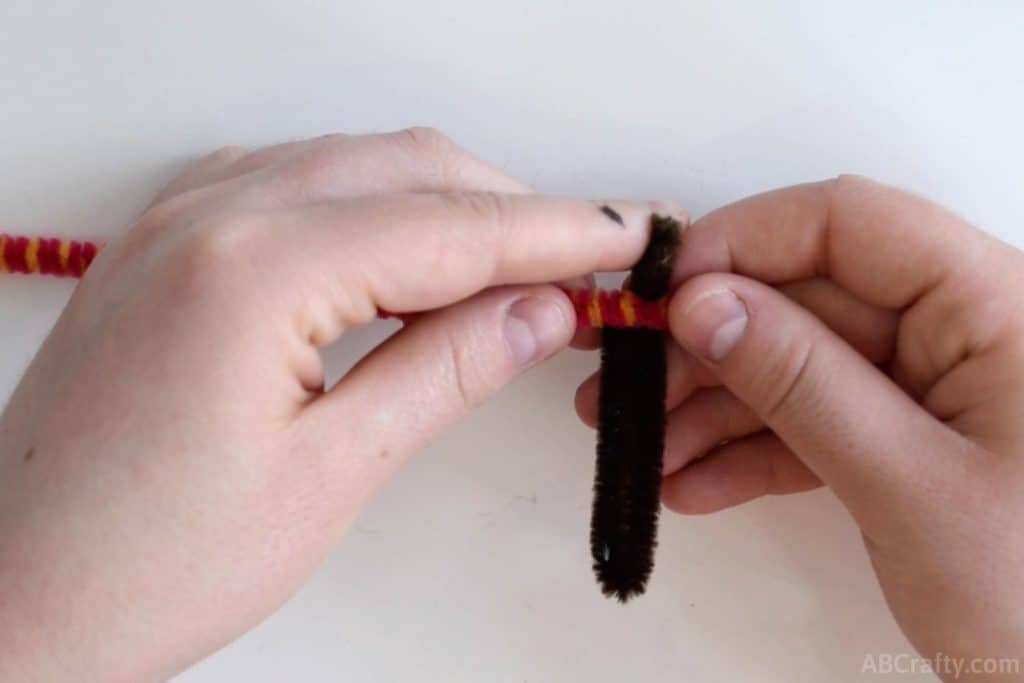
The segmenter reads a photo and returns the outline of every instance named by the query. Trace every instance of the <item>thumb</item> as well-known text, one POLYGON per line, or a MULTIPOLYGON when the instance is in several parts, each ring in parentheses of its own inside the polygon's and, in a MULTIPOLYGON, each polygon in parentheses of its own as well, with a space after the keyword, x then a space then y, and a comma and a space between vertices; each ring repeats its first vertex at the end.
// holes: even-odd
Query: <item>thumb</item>
POLYGON ((307 408, 306 424, 330 445, 328 457, 335 461, 348 460, 357 471, 347 470, 341 477, 358 489, 353 495, 367 494, 404 461, 531 366, 568 345, 575 330, 575 312, 568 297, 553 285, 495 287, 449 307, 423 314, 370 353, 325 394, 307 408))
POLYGON ((933 489, 926 480, 950 475, 961 465, 951 444, 957 435, 922 409, 881 372, 814 316, 774 289, 753 280, 730 274, 705 274, 689 280, 674 295, 669 306, 669 325, 672 336, 688 351, 712 369, 725 387, 750 407, 820 479, 833 488, 864 528, 874 520, 891 520, 894 513, 905 513, 909 502, 933 489))

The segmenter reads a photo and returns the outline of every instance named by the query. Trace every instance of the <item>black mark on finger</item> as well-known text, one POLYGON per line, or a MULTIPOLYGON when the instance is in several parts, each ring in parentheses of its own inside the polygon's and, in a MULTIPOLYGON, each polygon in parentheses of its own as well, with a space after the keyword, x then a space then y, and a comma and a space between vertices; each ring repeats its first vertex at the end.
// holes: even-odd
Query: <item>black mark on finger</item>
POLYGON ((23 458, 24 461, 27 462, 33 458, 35 454, 35 450, 34 446, 29 448, 28 448, 23 458))
POLYGON ((610 207, 606 205, 602 205, 599 210, 607 217, 616 223, 620 226, 625 227, 623 219, 621 215, 617 211, 610 207))

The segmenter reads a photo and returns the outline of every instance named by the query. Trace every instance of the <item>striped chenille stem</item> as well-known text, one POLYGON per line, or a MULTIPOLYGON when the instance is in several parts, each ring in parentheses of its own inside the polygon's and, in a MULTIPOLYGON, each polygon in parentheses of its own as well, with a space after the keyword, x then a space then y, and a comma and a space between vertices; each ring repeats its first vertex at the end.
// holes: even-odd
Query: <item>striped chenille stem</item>
MULTIPOLYGON (((42 274, 80 278, 103 246, 93 242, 34 236, 11 235, 0 233, 0 273, 42 274)), ((578 327, 646 328, 660 330, 666 329, 666 316, 665 301, 648 301, 639 298, 629 291, 593 289, 565 290, 575 309, 578 327)), ((380 317, 404 318, 408 317, 381 311, 380 317)))
POLYGON ((30 274, 43 274, 73 277, 81 277, 99 251, 99 246, 91 242, 32 236, 17 236, 0 233, 0 273, 4 272, 30 274))
POLYGON ((666 329, 666 303, 664 299, 656 301, 645 300, 626 290, 579 289, 566 291, 574 306, 578 327, 647 328, 661 330, 666 329))

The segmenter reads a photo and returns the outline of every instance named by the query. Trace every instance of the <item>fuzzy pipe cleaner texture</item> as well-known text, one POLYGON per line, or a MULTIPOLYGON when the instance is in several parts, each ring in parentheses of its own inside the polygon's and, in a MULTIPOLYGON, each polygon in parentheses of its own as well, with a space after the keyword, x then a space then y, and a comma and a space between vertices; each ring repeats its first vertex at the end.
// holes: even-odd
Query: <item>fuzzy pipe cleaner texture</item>
MULTIPOLYGON (((659 329, 624 327, 603 329, 600 385, 597 454, 591 528, 591 552, 595 574, 604 594, 624 602, 644 592, 653 567, 658 521, 665 429, 666 363, 666 341, 659 329)), ((681 225, 673 219, 654 215, 651 222, 650 240, 644 254, 631 271, 630 290, 640 301, 661 302, 669 291, 672 268, 680 239, 681 225)))
POLYGON ((42 274, 73 277, 81 277, 94 259, 99 250, 99 246, 92 242, 33 236, 17 236, 0 233, 0 273, 4 272, 30 274, 42 274))
MULTIPOLYGON (((81 278, 102 246, 94 242, 35 236, 8 235, 0 232, 0 273, 40 274, 81 278)), ((646 300, 629 291, 592 289, 565 289, 574 306, 579 327, 647 328, 661 330, 666 328, 665 300, 646 300)), ((383 318, 405 318, 405 314, 397 314, 381 311, 377 314, 383 318)))

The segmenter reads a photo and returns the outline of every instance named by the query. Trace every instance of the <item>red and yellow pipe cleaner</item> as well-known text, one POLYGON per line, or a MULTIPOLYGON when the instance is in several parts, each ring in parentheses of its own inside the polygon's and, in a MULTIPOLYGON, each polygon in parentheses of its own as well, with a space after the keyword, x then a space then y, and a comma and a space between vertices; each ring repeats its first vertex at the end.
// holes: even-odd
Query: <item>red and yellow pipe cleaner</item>
MULTIPOLYGON (((103 246, 93 242, 34 236, 19 236, 0 233, 0 273, 42 274, 80 278, 103 246)), ((653 301, 643 300, 627 290, 591 289, 565 290, 574 306, 579 327, 647 328, 660 330, 667 328, 665 300, 653 301)), ((380 317, 402 317, 382 311, 380 317)))
POLYGON ((98 245, 93 242, 31 236, 14 236, 0 233, 0 272, 22 273, 30 274, 34 273, 74 277, 81 277, 99 251, 98 245))

